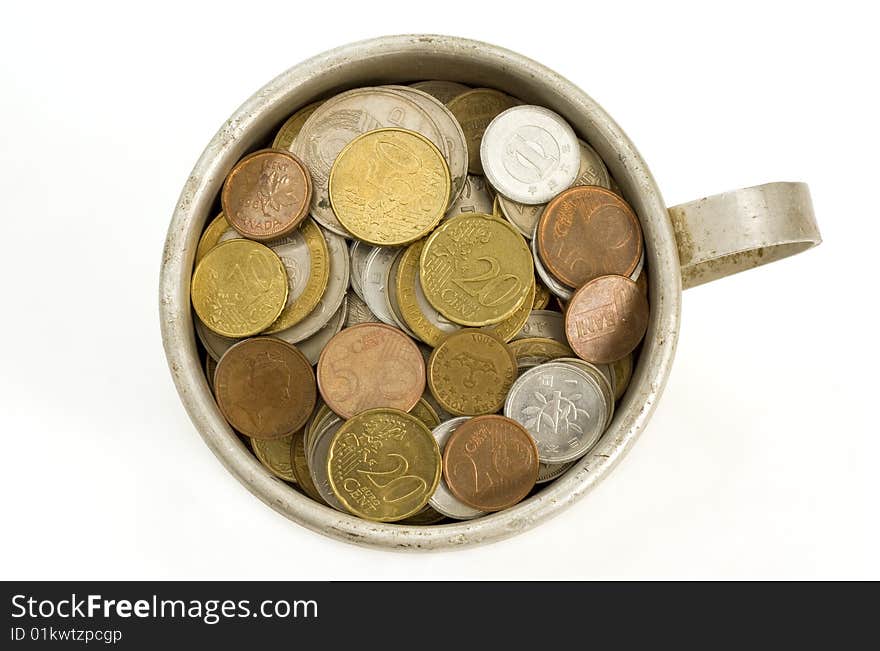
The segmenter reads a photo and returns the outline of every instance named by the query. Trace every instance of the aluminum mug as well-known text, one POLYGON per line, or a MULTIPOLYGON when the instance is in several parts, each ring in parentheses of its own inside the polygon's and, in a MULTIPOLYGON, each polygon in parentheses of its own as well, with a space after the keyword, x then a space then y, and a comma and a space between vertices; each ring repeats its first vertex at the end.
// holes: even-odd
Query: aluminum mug
POLYGON ((171 221, 163 254, 160 284, 160 315, 164 348, 176 387, 189 416, 209 447, 232 474, 267 505, 305 527, 343 541, 385 549, 412 550, 448 549, 495 541, 533 527, 583 497, 623 459, 649 421, 668 378, 677 343, 682 290, 803 251, 821 242, 807 186, 801 183, 773 183, 716 195, 667 209, 647 165, 623 131, 589 95, 553 71, 525 57, 494 45, 450 36, 406 35, 382 37, 338 47, 294 66, 256 92, 224 124, 205 149, 186 182, 171 221), (560 114, 599 153, 640 220, 644 236, 651 308, 649 325, 629 389, 615 411, 614 419, 598 444, 558 480, 512 508, 471 521, 429 526, 412 526, 365 521, 310 500, 271 474, 247 449, 221 415, 205 379, 196 344, 190 300, 190 280, 196 246, 226 176, 239 157, 261 146, 296 108, 353 87, 411 82, 426 79, 443 79, 500 89, 528 103, 542 105, 560 114))

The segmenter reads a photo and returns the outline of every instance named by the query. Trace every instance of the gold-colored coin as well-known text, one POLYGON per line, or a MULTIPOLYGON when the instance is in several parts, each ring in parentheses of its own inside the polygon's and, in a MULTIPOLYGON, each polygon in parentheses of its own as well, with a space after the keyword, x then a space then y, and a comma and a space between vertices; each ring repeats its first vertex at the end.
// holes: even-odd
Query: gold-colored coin
POLYGON ((536 279, 536 290, 532 310, 542 310, 547 308, 551 299, 551 292, 543 283, 536 279))
POLYGON ((406 525, 423 526, 427 526, 437 524, 445 519, 447 517, 429 506, 426 506, 420 511, 407 519, 400 521, 400 524, 406 525))
POLYGON ((440 418, 432 406, 422 396, 413 408, 409 410, 410 414, 416 417, 430 429, 437 427, 440 423, 440 418))
POLYGON ((234 239, 222 243, 210 250, 196 267, 192 278, 191 297, 193 306, 198 316, 207 327, 218 334, 233 338, 249 337, 263 331, 272 324, 284 308, 288 291, 288 283, 286 271, 279 257, 269 248, 259 243, 245 239, 234 239))
POLYGON ((521 235, 508 223, 492 216, 473 213, 460 215, 444 221, 427 239, 421 254, 419 271, 422 288, 429 303, 449 320, 464 326, 481 326, 499 323, 513 314, 529 296, 534 287, 534 266, 530 249, 521 235))
POLYGON ((517 363, 511 348, 494 333, 476 329, 464 329, 449 336, 434 350, 429 359, 427 374, 430 391, 439 404, 447 411, 455 415, 470 416, 496 413, 502 408, 508 392, 517 376, 517 363))
POLYGON ((288 282, 291 287, 299 285, 298 279, 290 276, 304 271, 294 258, 297 251, 291 251, 293 257, 288 260, 285 256, 285 241, 289 239, 295 245, 295 241, 301 236, 305 242, 308 253, 309 262, 308 275, 305 286, 299 294, 293 297, 289 295, 283 310, 273 324, 266 330, 267 334, 280 332, 300 322, 314 310, 323 296, 328 283, 330 269, 328 248, 325 238, 320 229, 311 218, 307 218, 295 233, 281 241, 271 243, 273 250, 277 252, 288 273, 288 282))
POLYGON ((531 313, 536 289, 533 277, 533 281, 529 293, 518 308, 506 319, 493 326, 487 326, 483 328, 491 331, 506 342, 510 342, 523 328, 527 321, 531 313))
POLYGON ((334 494, 351 513, 370 520, 384 522, 398 521, 414 515, 422 510, 435 490, 441 476, 441 457, 437 443, 428 427, 415 416, 396 409, 380 408, 365 411, 346 421, 334 435, 328 455, 327 464, 330 486, 334 494))
POLYGON ((201 237, 196 250, 194 263, 197 264, 203 259, 205 255, 219 243, 222 235, 231 228, 223 213, 221 211, 207 226, 201 237))
POLYGON ((302 430, 292 435, 291 451, 291 467, 298 487, 310 498, 324 505, 325 503, 316 487, 309 471, 303 431, 302 430))
MULTIPOLYGON (((418 240, 410 245, 400 256, 396 262, 396 274, 391 279, 392 285, 388 290, 393 294, 405 322, 414 335, 430 346, 436 347, 445 336, 459 330, 461 326, 450 321, 440 314, 425 298, 419 277, 419 261, 425 240, 418 240)), ((486 329, 494 331, 506 341, 510 341, 522 328, 528 318, 533 301, 527 298, 519 308, 508 318, 493 326, 486 326, 486 329)))
POLYGON ((251 447, 255 455, 265 467, 278 477, 286 481, 295 483, 296 479, 293 473, 291 448, 293 437, 293 433, 280 439, 272 440, 250 439, 251 447))
POLYGON ((344 148, 335 160, 330 172, 329 189, 330 202, 337 219, 357 238, 375 245, 394 246, 409 243, 427 234, 442 218, 449 201, 451 183, 449 170, 442 153, 425 136, 403 129, 387 128, 370 131, 357 137, 344 148))
POLYGON ((569 346, 552 339, 540 337, 529 337, 512 341, 509 345, 517 361, 518 367, 529 367, 544 363, 555 359, 573 357, 573 352, 569 346))
POLYGON ((483 135, 490 122, 500 113, 519 104, 518 100, 499 91, 486 88, 478 88, 466 92, 454 98, 446 104, 460 124, 465 135, 469 157, 468 172, 472 174, 484 174, 480 158, 481 143, 483 135))
POLYGON ((282 126, 277 133, 272 144, 272 149, 280 149, 291 150, 291 146, 293 141, 300 131, 304 123, 311 115, 324 101, 318 101, 301 108, 294 113, 282 126))

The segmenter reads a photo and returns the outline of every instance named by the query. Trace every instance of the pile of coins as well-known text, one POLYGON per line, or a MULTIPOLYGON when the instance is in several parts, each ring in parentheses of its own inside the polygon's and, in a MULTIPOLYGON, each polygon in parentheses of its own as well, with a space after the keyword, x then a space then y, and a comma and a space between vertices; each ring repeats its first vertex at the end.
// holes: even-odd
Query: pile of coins
POLYGON ((560 115, 497 91, 446 81, 422 81, 411 85, 358 88, 301 108, 280 127, 270 146, 243 157, 227 176, 220 197, 221 212, 206 226, 197 249, 191 288, 196 333, 205 350, 206 375, 222 414, 270 471, 316 501, 369 520, 419 525, 474 518, 512 506, 562 474, 599 442, 632 375, 635 352, 647 329, 648 309, 643 240, 638 219, 620 193, 601 158, 560 115))

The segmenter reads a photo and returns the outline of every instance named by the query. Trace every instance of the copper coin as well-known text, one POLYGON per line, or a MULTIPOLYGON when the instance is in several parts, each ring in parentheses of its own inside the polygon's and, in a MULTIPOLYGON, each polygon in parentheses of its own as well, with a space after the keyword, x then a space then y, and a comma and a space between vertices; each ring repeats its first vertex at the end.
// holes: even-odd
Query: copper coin
POLYGON ((314 407, 316 399, 316 389, 314 373, 307 359, 295 346, 273 337, 259 337, 244 340, 230 347, 218 362, 215 374, 215 395, 221 411, 232 427, 251 438, 260 439, 275 439, 282 438, 300 429, 306 422, 314 407))
POLYGON ((317 366, 317 380, 320 393, 327 405, 341 417, 350 418, 365 410, 383 407, 408 411, 413 408, 424 392, 426 380, 424 359, 416 344, 399 329, 381 323, 363 323, 341 331, 329 341, 320 356, 317 366))
POLYGON ((617 194, 598 186, 577 186, 565 190, 548 203, 539 221, 536 233, 538 253, 549 272, 559 280, 571 287, 578 288, 597 277, 610 274, 630 276, 638 265, 642 252, 642 237, 639 222, 631 207, 617 194))
POLYGON ((472 418, 458 426, 447 442, 443 453, 443 474, 449 488, 456 497, 469 506, 484 511, 497 511, 514 505, 526 497, 535 485, 539 469, 538 453, 535 442, 523 426, 509 418, 498 415, 487 415, 472 418))
POLYGON ((591 281, 576 292, 569 303, 565 315, 565 327, 566 337, 573 351, 582 359, 595 364, 607 364, 622 358, 634 350, 644 336, 648 325, 649 307, 645 294, 634 281, 622 276, 606 275, 591 281))
POLYGON ((312 194, 312 183, 308 170, 299 159, 287 151, 267 149, 252 153, 238 162, 226 178, 222 189, 221 198, 224 214, 230 225, 244 237, 261 241, 276 239, 292 232, 307 216, 312 194))

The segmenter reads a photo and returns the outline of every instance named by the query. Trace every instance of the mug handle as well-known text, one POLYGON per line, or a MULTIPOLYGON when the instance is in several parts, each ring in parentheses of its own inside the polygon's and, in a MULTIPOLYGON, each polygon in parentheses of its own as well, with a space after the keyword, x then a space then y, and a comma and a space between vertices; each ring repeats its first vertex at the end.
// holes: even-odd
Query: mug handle
POLYGON ((692 287, 799 253, 822 243, 816 220, 808 187, 805 183, 789 182, 775 182, 718 194, 668 208, 676 238, 681 268, 682 285, 684 289, 692 287))

